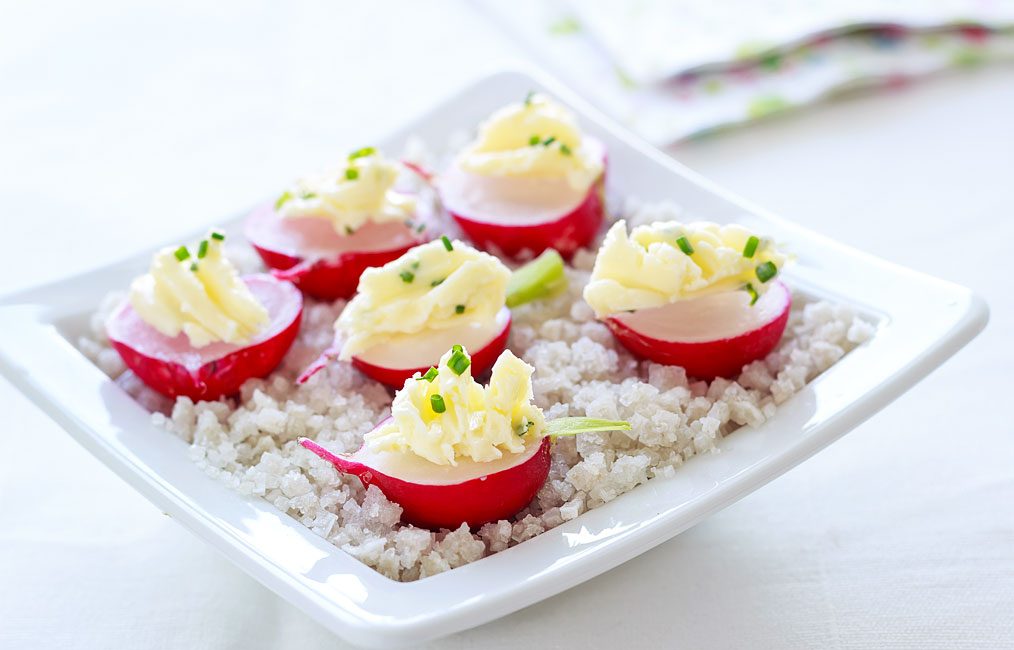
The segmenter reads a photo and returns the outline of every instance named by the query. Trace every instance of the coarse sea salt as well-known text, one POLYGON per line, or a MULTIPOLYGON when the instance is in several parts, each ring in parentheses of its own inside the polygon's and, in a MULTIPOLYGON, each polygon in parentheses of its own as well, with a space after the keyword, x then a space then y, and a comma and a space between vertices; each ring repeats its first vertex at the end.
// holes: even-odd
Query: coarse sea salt
MULTIPOLYGON (((124 295, 110 294, 91 320, 91 333, 79 341, 80 350, 152 412, 153 422, 190 443, 190 458, 207 473, 242 494, 263 498, 336 546, 389 578, 408 582, 447 571, 521 543, 609 501, 651 479, 670 477, 692 456, 714 452, 717 441, 743 426, 759 426, 776 413, 777 406, 874 334, 874 328, 845 305, 807 301, 797 295, 783 341, 766 359, 749 364, 735 380, 691 381, 682 369, 636 360, 618 344, 580 297, 595 258, 592 252, 578 252, 568 270, 569 290, 553 298, 514 308, 509 348, 535 367, 535 400, 548 417, 581 416, 628 420, 632 430, 562 438, 553 446, 550 476, 531 504, 509 521, 490 522, 473 532, 464 526, 456 530, 434 532, 400 524, 401 509, 374 487, 365 490, 357 478, 346 476, 296 443, 297 437, 308 436, 337 453, 358 450, 364 434, 389 414, 390 392, 344 363, 333 363, 302 386, 295 383, 295 377, 333 341, 332 325, 346 303, 306 303, 301 333, 279 368, 266 379, 249 380, 236 398, 196 404, 184 397, 171 401, 154 393, 127 371, 105 336, 104 319, 124 295)), ((621 211, 631 224, 681 218, 681 209, 671 204, 641 204, 628 201, 621 211)), ((237 246, 227 253, 243 271, 257 270, 258 262, 251 251, 237 246)))

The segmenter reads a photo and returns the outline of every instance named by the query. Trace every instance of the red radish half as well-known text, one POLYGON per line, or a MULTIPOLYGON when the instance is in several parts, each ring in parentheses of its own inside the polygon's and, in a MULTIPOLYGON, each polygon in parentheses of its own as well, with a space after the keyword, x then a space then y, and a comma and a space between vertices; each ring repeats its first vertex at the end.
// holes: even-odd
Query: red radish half
POLYGON ((110 341, 130 369, 149 387, 169 397, 186 396, 194 400, 212 400, 235 393, 247 379, 264 377, 279 364, 298 334, 302 313, 302 296, 292 284, 262 273, 242 278, 252 293, 268 311, 271 322, 247 345, 217 342, 195 349, 183 332, 174 337, 166 336, 144 321, 127 301, 112 314, 106 325, 110 341))
POLYGON ((405 251, 427 240, 410 226, 402 222, 366 223, 350 235, 339 235, 329 220, 316 218, 282 218, 271 205, 263 205, 248 216, 245 226, 245 235, 269 268, 275 269, 274 274, 278 278, 291 281, 309 296, 323 300, 346 298, 355 293, 360 276, 366 268, 380 266, 403 255, 405 251))
POLYGON ((749 294, 744 291, 730 291, 608 317, 605 322, 619 341, 635 355, 662 364, 683 366, 689 376, 710 380, 716 376, 732 377, 738 374, 746 364, 766 356, 779 342, 786 326, 791 306, 791 293, 782 282, 776 282, 751 307, 749 294))
POLYGON ((438 465, 413 454, 390 452, 371 452, 366 445, 352 455, 335 455, 307 438, 298 440, 302 446, 331 463, 340 471, 358 476, 364 485, 376 485, 388 499, 403 507, 402 521, 422 527, 455 529, 464 523, 473 528, 489 522, 510 518, 530 503, 547 479, 550 467, 550 438, 545 437, 529 444, 524 451, 491 462, 477 462, 466 459, 460 460, 456 466, 438 465))
MULTIPOLYGON (((604 187, 605 171, 585 190, 577 191, 562 179, 487 176, 469 173, 455 165, 435 181, 443 204, 462 230, 478 247, 514 258, 535 257, 547 249, 555 249, 568 260, 577 249, 590 245, 601 228, 604 218, 604 187)), ((606 162, 604 146, 597 140, 586 138, 586 146, 601 152, 604 170, 606 162)))

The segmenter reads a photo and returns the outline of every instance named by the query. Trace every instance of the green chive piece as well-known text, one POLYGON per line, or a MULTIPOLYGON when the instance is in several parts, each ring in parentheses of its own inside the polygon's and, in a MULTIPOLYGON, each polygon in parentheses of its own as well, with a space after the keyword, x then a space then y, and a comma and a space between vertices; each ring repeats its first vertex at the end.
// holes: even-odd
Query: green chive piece
POLYGON ((436 287, 443 283, 444 282, 446 278, 441 278, 431 282, 431 287, 436 287))
POLYGON ((412 272, 405 270, 407 271, 403 271, 399 274, 402 280, 406 283, 412 283, 415 277, 415 276, 412 272))
POLYGON ((752 258, 756 252, 760 242, 759 238, 755 236, 750 236, 747 241, 744 247, 743 252, 743 258, 752 258))
POLYGON ((211 238, 218 241, 224 241, 225 237, 225 233, 217 230, 213 230, 210 234, 211 238))
POLYGON ((464 350, 463 346, 459 344, 456 344, 452 346, 452 353, 462 353, 465 351, 464 350))
POLYGON ((462 352, 456 351, 449 360, 447 365, 454 373, 460 376, 471 364, 470 358, 462 352))
POLYGON ((465 305, 463 304, 457 304, 455 308, 455 313, 458 314, 463 314, 465 310, 465 305))
POLYGON ((564 155, 568 156, 572 155, 572 151, 566 144, 562 143, 561 144, 559 149, 561 154, 564 155))
POLYGON ((207 255, 209 244, 208 240, 204 239, 200 241, 197 255, 198 259, 203 259, 207 255))
POLYGON ((345 225, 344 229, 347 236, 348 235, 352 235, 355 233, 355 229, 348 225, 345 225))
POLYGON ((594 432, 611 431, 622 431, 631 429, 630 423, 625 421, 611 420, 583 417, 565 417, 547 421, 544 433, 549 436, 563 436, 594 432))
POLYGON ((369 146, 357 150, 352 152, 347 156, 350 161, 356 160, 356 159, 373 155, 376 153, 376 148, 369 146))
POLYGON ((680 249, 683 252, 687 255, 691 255, 694 253, 694 249, 689 241, 686 236, 680 236, 676 241, 677 245, 680 249))
POLYGON ((312 192, 306 191, 301 191, 299 199, 308 200, 317 198, 317 194, 312 192))
POLYGON ((192 262, 190 266, 190 271, 195 272, 198 270, 198 266, 196 262, 192 262))
POLYGON ((432 410, 436 413, 444 413, 446 410, 446 406, 444 400, 442 396, 438 394, 433 394, 430 398, 430 402, 432 410))
POLYGON ((550 136, 550 137, 543 141, 543 145, 549 147, 553 142, 557 141, 555 136, 550 136))
POLYGON ((743 288, 747 292, 751 299, 750 304, 752 307, 758 301, 759 297, 758 293, 751 283, 747 283, 743 288))
POLYGON ((533 99, 535 94, 535 91, 529 91, 526 95, 526 96, 524 100, 524 104, 526 107, 531 105, 533 99))
POLYGON ((350 167, 345 170, 345 178, 348 180, 356 180, 359 176, 359 172, 357 169, 350 167))
POLYGON ((533 134, 529 139, 529 145, 532 146, 538 145, 541 141, 541 137, 537 134, 533 134))
POLYGON ((175 258, 179 261, 184 261, 190 257, 190 253, 186 246, 181 246, 175 250, 174 253, 175 258))
POLYGON ((441 238, 444 248, 448 251, 453 251, 453 246, 451 240, 444 234, 441 238))
POLYGON ((421 233, 427 228, 426 224, 422 223, 421 223, 417 226, 416 231, 417 233, 421 233))
POLYGON ((410 264, 410 268, 414 271, 419 269, 420 265, 420 263, 418 260, 414 261, 410 264))
POLYGON ((778 270, 775 264, 771 261, 767 261, 757 266, 756 270, 756 274, 759 280, 763 283, 765 283, 769 281, 777 275, 778 270))
POLYGON ((529 420, 525 417, 519 425, 515 429, 517 435, 522 436, 526 435, 532 424, 529 420))
POLYGON ((437 369, 431 366, 427 372, 421 376, 421 379, 431 382, 437 377, 438 373, 437 369))
POLYGON ((563 259, 555 249, 548 249, 537 258, 514 270, 508 282, 506 294, 506 303, 507 307, 513 307, 555 294, 566 289, 568 282, 565 274, 563 259))
POLYGON ((292 192, 286 191, 279 196, 274 205, 276 211, 280 209, 283 205, 293 198, 292 192))

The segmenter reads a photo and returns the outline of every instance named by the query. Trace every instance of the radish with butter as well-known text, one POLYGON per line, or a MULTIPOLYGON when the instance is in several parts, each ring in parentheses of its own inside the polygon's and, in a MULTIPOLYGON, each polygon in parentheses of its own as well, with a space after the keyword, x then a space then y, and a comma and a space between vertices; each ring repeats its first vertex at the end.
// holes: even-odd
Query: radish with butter
POLYGON ((454 344, 461 344, 476 351, 472 360, 476 374, 487 371, 506 346, 511 322, 510 310, 505 306, 507 286, 511 276, 510 270, 495 257, 445 236, 440 239, 415 247, 399 258, 379 268, 368 269, 362 276, 357 294, 344 309, 335 324, 336 342, 300 379, 304 381, 331 358, 350 362, 366 375, 393 388, 400 388, 407 378, 436 364, 442 351, 454 344))
POLYGON ((213 230, 192 250, 184 246, 163 249, 154 256, 149 273, 139 277, 132 283, 128 299, 111 314, 106 326, 109 339, 128 367, 151 388, 169 397, 186 396, 194 400, 213 400, 236 392, 247 379, 265 376, 278 365, 298 333, 302 312, 302 295, 291 283, 263 274, 240 277, 222 251, 223 233, 213 230))
POLYGON ((788 259, 768 240, 762 239, 742 226, 701 222, 686 224, 662 222, 637 227, 628 235, 624 220, 611 227, 597 255, 589 283, 584 290, 584 298, 622 344, 636 355, 659 363, 684 367, 689 375, 704 379, 736 376, 746 364, 766 356, 779 342, 787 323, 791 305, 791 291, 776 278, 788 259))
POLYGON ((547 249, 555 249, 566 258, 593 241, 603 223, 606 152, 601 142, 582 133, 573 115, 565 108, 542 95, 531 93, 524 100, 498 110, 479 126, 478 135, 435 180, 442 204, 463 231, 478 247, 518 259, 532 257, 547 249))
POLYGON ((426 226, 415 195, 396 189, 402 166, 386 159, 371 146, 350 153, 343 165, 336 169, 299 180, 273 203, 261 206, 248 217, 245 226, 245 235, 277 277, 292 281, 307 295, 325 300, 350 297, 355 291, 361 274, 367 268, 378 266, 398 257, 410 248, 428 239, 425 235, 426 226))
POLYGON ((541 410, 534 405, 531 378, 534 369, 506 350, 495 363, 487 388, 477 383, 472 376, 472 360, 465 349, 457 345, 443 355, 436 366, 407 380, 395 397, 391 416, 365 435, 363 447, 351 455, 335 454, 308 438, 299 439, 301 445, 332 464, 340 471, 358 476, 365 485, 375 485, 391 500, 403 507, 402 519, 407 523, 434 529, 457 529, 463 522, 473 528, 488 522, 509 518, 528 505, 549 476, 551 439, 556 436, 596 431, 627 430, 630 423, 586 418, 568 418, 546 421, 541 410))

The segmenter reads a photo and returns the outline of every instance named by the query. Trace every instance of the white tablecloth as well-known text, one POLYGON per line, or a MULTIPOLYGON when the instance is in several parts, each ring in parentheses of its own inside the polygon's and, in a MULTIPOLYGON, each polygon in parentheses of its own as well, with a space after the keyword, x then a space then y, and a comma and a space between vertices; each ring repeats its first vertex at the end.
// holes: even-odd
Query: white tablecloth
MULTIPOLYGON (((489 625, 431 644, 435 648, 558 648, 641 647, 864 648, 1014 648, 1014 427, 1010 403, 1014 291, 1009 262, 1014 249, 1014 69, 996 68, 942 78, 902 92, 847 101, 673 151, 679 159, 771 209, 875 254, 977 288, 993 306, 992 323, 979 339, 908 394, 819 456, 672 541, 590 582, 489 625)), ((7 3, 0 31, 0 292, 49 280, 102 263, 111 251, 129 252, 197 227, 269 193, 278 184, 382 133, 486 67, 520 55, 518 48, 463 4, 444 3, 283 5, 279 3, 130 3, 7 3)), ((4 381, 0 386, 0 648, 339 648, 335 637, 239 571, 130 490, 4 381)))

